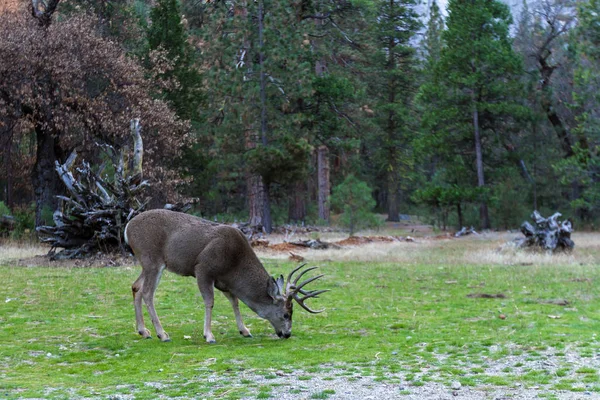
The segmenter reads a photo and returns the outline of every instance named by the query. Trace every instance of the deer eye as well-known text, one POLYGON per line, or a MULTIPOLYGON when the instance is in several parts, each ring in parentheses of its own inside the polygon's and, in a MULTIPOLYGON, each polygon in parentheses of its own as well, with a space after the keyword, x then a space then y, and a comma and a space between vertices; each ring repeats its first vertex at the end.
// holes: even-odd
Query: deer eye
POLYGON ((283 317, 284 319, 289 320, 290 318, 290 314, 286 313, 285 313, 283 317))

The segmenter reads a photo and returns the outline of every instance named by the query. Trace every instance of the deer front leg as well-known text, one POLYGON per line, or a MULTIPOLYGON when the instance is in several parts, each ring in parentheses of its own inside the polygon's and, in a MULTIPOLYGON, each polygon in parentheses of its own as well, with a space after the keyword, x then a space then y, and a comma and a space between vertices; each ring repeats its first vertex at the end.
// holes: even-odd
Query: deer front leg
POLYGON ((239 303, 238 298, 229 292, 222 292, 227 297, 231 304, 233 309, 238 329, 240 334, 245 337, 252 337, 250 332, 243 322, 239 308, 239 303))
POLYGON ((144 280, 144 276, 143 272, 138 278, 132 285, 132 291, 134 302, 134 307, 136 319, 136 328, 138 333, 143 337, 147 339, 151 339, 151 335, 149 330, 145 328, 143 316, 142 303, 142 291, 144 280))
POLYGON ((212 311, 214 304, 214 287, 213 289, 214 281, 204 278, 200 275, 197 275, 198 286, 204 301, 205 308, 204 331, 204 337, 207 343, 217 343, 211 329, 212 315, 212 311))
POLYGON ((148 269, 145 274, 144 283, 142 289, 142 296, 153 324, 158 337, 161 341, 166 342, 170 341, 169 335, 164 330, 157 315, 154 305, 154 297, 155 291, 160 279, 165 266, 164 264, 160 264, 157 268, 148 269))

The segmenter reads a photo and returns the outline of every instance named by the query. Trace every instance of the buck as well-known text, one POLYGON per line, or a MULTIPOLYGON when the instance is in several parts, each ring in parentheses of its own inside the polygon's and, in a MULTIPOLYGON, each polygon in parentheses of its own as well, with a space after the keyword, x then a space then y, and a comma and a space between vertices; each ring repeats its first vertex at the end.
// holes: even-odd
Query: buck
POLYGON ((318 275, 299 282, 302 276, 317 267, 303 269, 303 264, 288 275, 286 287, 282 275, 275 279, 269 275, 252 249, 246 238, 238 229, 204 220, 187 214, 165 210, 151 210, 139 214, 128 223, 124 231, 125 240, 132 249, 142 267, 142 272, 132 286, 137 332, 145 338, 151 338, 150 331, 145 328, 142 311, 142 299, 146 306, 157 335, 161 341, 170 341, 169 335, 164 331, 154 307, 154 295, 164 269, 185 276, 195 277, 205 305, 204 336, 208 343, 215 343, 215 338, 211 330, 211 323, 215 287, 223 292, 232 305, 238 329, 242 336, 251 337, 250 331, 243 323, 239 308, 238 298, 262 318, 269 321, 279 337, 290 338, 292 328, 293 300, 310 313, 318 313, 324 310, 311 310, 305 303, 306 299, 313 298, 329 290, 303 290, 305 286, 323 276, 318 275), (301 270, 298 274, 293 281, 293 274, 301 270))

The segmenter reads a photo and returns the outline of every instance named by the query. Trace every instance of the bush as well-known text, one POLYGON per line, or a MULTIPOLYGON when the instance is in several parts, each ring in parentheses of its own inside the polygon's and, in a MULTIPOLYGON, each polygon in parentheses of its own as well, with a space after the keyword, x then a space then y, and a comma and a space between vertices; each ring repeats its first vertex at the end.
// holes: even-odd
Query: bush
MULTIPOLYGON (((0 218, 4 216, 8 216, 8 217, 12 216, 10 209, 6 206, 4 202, 0 201, 0 218)), ((4 237, 8 235, 10 231, 10 230, 9 226, 0 225, 0 237, 4 237)))
POLYGON ((35 237, 35 202, 30 205, 31 206, 19 208, 15 208, 13 215, 15 218, 15 225, 13 230, 11 233, 11 238, 16 239, 20 239, 31 238, 35 237))
POLYGON ((341 212, 340 221, 341 225, 349 229, 351 235, 361 228, 375 227, 379 226, 381 222, 372 211, 376 203, 371 194, 372 190, 366 183, 357 179, 354 175, 349 174, 344 181, 333 189, 332 202, 332 206, 341 212))

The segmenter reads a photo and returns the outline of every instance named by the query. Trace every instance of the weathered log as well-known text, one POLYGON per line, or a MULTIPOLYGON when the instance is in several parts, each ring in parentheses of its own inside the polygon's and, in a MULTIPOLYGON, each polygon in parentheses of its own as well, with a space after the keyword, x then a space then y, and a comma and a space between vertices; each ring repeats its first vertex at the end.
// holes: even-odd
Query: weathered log
MULTIPOLYGON (((131 121, 131 133, 134 143, 133 166, 128 174, 122 163, 125 151, 118 151, 111 145, 100 145, 108 154, 115 164, 116 168, 114 175, 110 177, 102 174, 104 170, 103 165, 96 171, 84 160, 75 168, 77 153, 73 151, 64 164, 56 163, 55 169, 67 189, 69 196, 56 196, 61 202, 61 208, 53 214, 54 226, 41 226, 37 228, 40 240, 51 245, 50 255, 52 259, 85 257, 96 251, 111 252, 119 249, 123 252, 125 248, 123 232, 128 221, 144 210, 150 199, 144 196, 145 189, 151 185, 142 179, 143 142, 141 135, 141 126, 138 119, 131 121), (64 249, 57 253, 56 248, 64 249)), ((185 203, 179 203, 175 205, 168 205, 172 210, 183 211, 189 209, 192 205, 185 203)))
POLYGON ((560 222, 557 219, 563 215, 557 212, 548 218, 544 218, 538 211, 534 211, 531 216, 534 223, 533 225, 526 221, 521 225, 521 231, 525 237, 517 242, 518 247, 524 248, 528 247, 537 248, 549 251, 571 251, 575 245, 570 237, 573 230, 572 223, 568 220, 560 222))
POLYGON ((454 236, 456 237, 460 237, 465 236, 471 234, 478 235, 478 234, 474 229, 472 226, 470 228, 462 227, 462 229, 460 231, 456 232, 454 236))

